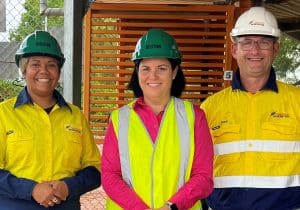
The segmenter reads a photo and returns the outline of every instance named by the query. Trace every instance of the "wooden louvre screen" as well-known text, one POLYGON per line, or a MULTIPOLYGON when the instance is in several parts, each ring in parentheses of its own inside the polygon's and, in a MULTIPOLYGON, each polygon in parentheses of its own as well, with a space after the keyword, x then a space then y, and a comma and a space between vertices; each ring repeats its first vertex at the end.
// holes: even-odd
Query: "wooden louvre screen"
POLYGON ((208 96, 224 88, 223 71, 231 68, 230 42, 229 33, 233 25, 234 15, 234 7, 230 5, 188 5, 120 4, 98 3, 96 1, 88 12, 85 19, 85 35, 84 88, 83 107, 85 115, 89 121, 92 131, 96 138, 98 144, 102 143, 108 123, 109 115, 111 111, 133 100, 133 95, 131 91, 127 90, 127 85, 133 70, 133 63, 131 59, 132 52, 134 51, 136 42, 149 28, 162 28, 175 37, 183 56, 182 68, 186 78, 187 85, 182 97, 199 105, 208 96))

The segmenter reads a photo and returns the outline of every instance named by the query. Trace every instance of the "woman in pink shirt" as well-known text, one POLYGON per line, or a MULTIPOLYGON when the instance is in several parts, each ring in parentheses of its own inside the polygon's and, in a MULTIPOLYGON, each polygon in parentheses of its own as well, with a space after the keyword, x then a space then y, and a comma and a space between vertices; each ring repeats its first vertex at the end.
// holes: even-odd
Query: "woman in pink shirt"
POLYGON ((106 209, 124 209, 133 210, 156 209, 162 210, 175 209, 201 209, 200 199, 206 198, 212 191, 213 187, 212 170, 213 150, 211 137, 204 112, 199 107, 179 98, 185 86, 185 79, 180 65, 181 61, 181 54, 174 38, 161 29, 150 29, 137 43, 133 58, 135 66, 129 86, 137 98, 134 102, 112 112, 104 142, 102 158, 102 185, 108 196, 106 209))

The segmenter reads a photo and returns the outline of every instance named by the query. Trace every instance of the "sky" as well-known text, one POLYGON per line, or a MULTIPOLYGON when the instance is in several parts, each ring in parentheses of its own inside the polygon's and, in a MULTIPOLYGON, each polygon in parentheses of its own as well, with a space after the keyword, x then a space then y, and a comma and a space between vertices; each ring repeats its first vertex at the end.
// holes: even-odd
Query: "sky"
POLYGON ((21 17, 21 15, 24 11, 23 5, 25 0, 0 0, 0 4, 6 3, 6 32, 0 32, 0 42, 4 41, 8 41, 8 32, 9 30, 17 27, 20 21, 21 17))

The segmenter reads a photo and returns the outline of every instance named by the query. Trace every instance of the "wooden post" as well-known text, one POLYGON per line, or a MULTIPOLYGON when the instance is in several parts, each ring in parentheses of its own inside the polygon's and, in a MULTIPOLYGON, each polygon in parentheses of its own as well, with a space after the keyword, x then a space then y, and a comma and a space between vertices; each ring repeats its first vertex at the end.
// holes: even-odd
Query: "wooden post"
MULTIPOLYGON (((253 2, 250 0, 240 0, 239 3, 239 7, 236 7, 234 14, 235 20, 234 22, 236 22, 236 21, 240 15, 251 7, 253 6, 253 2)), ((234 71, 238 68, 238 66, 236 61, 233 57, 232 59, 231 66, 234 71)), ((227 82, 223 82, 225 83, 225 87, 226 87, 230 84, 227 82)))

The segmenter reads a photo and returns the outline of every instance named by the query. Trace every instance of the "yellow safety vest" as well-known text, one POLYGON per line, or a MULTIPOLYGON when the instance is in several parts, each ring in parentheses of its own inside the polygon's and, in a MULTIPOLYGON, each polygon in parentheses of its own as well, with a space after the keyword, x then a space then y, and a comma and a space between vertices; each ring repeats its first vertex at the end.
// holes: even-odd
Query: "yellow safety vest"
MULTIPOLYGON (((133 108, 133 103, 112 112, 112 121, 118 140, 122 173, 123 178, 127 183, 143 200, 150 208, 158 208, 164 205, 171 196, 175 194, 184 183, 189 180, 193 161, 194 149, 194 118, 193 105, 189 102, 183 101, 176 98, 172 98, 169 103, 166 109, 161 123, 159 132, 155 143, 153 143, 150 136, 138 115, 133 108)), ((111 210, 122 209, 108 197, 107 202, 107 209, 111 210)), ((201 205, 198 201, 192 209, 201 209, 201 205)))

